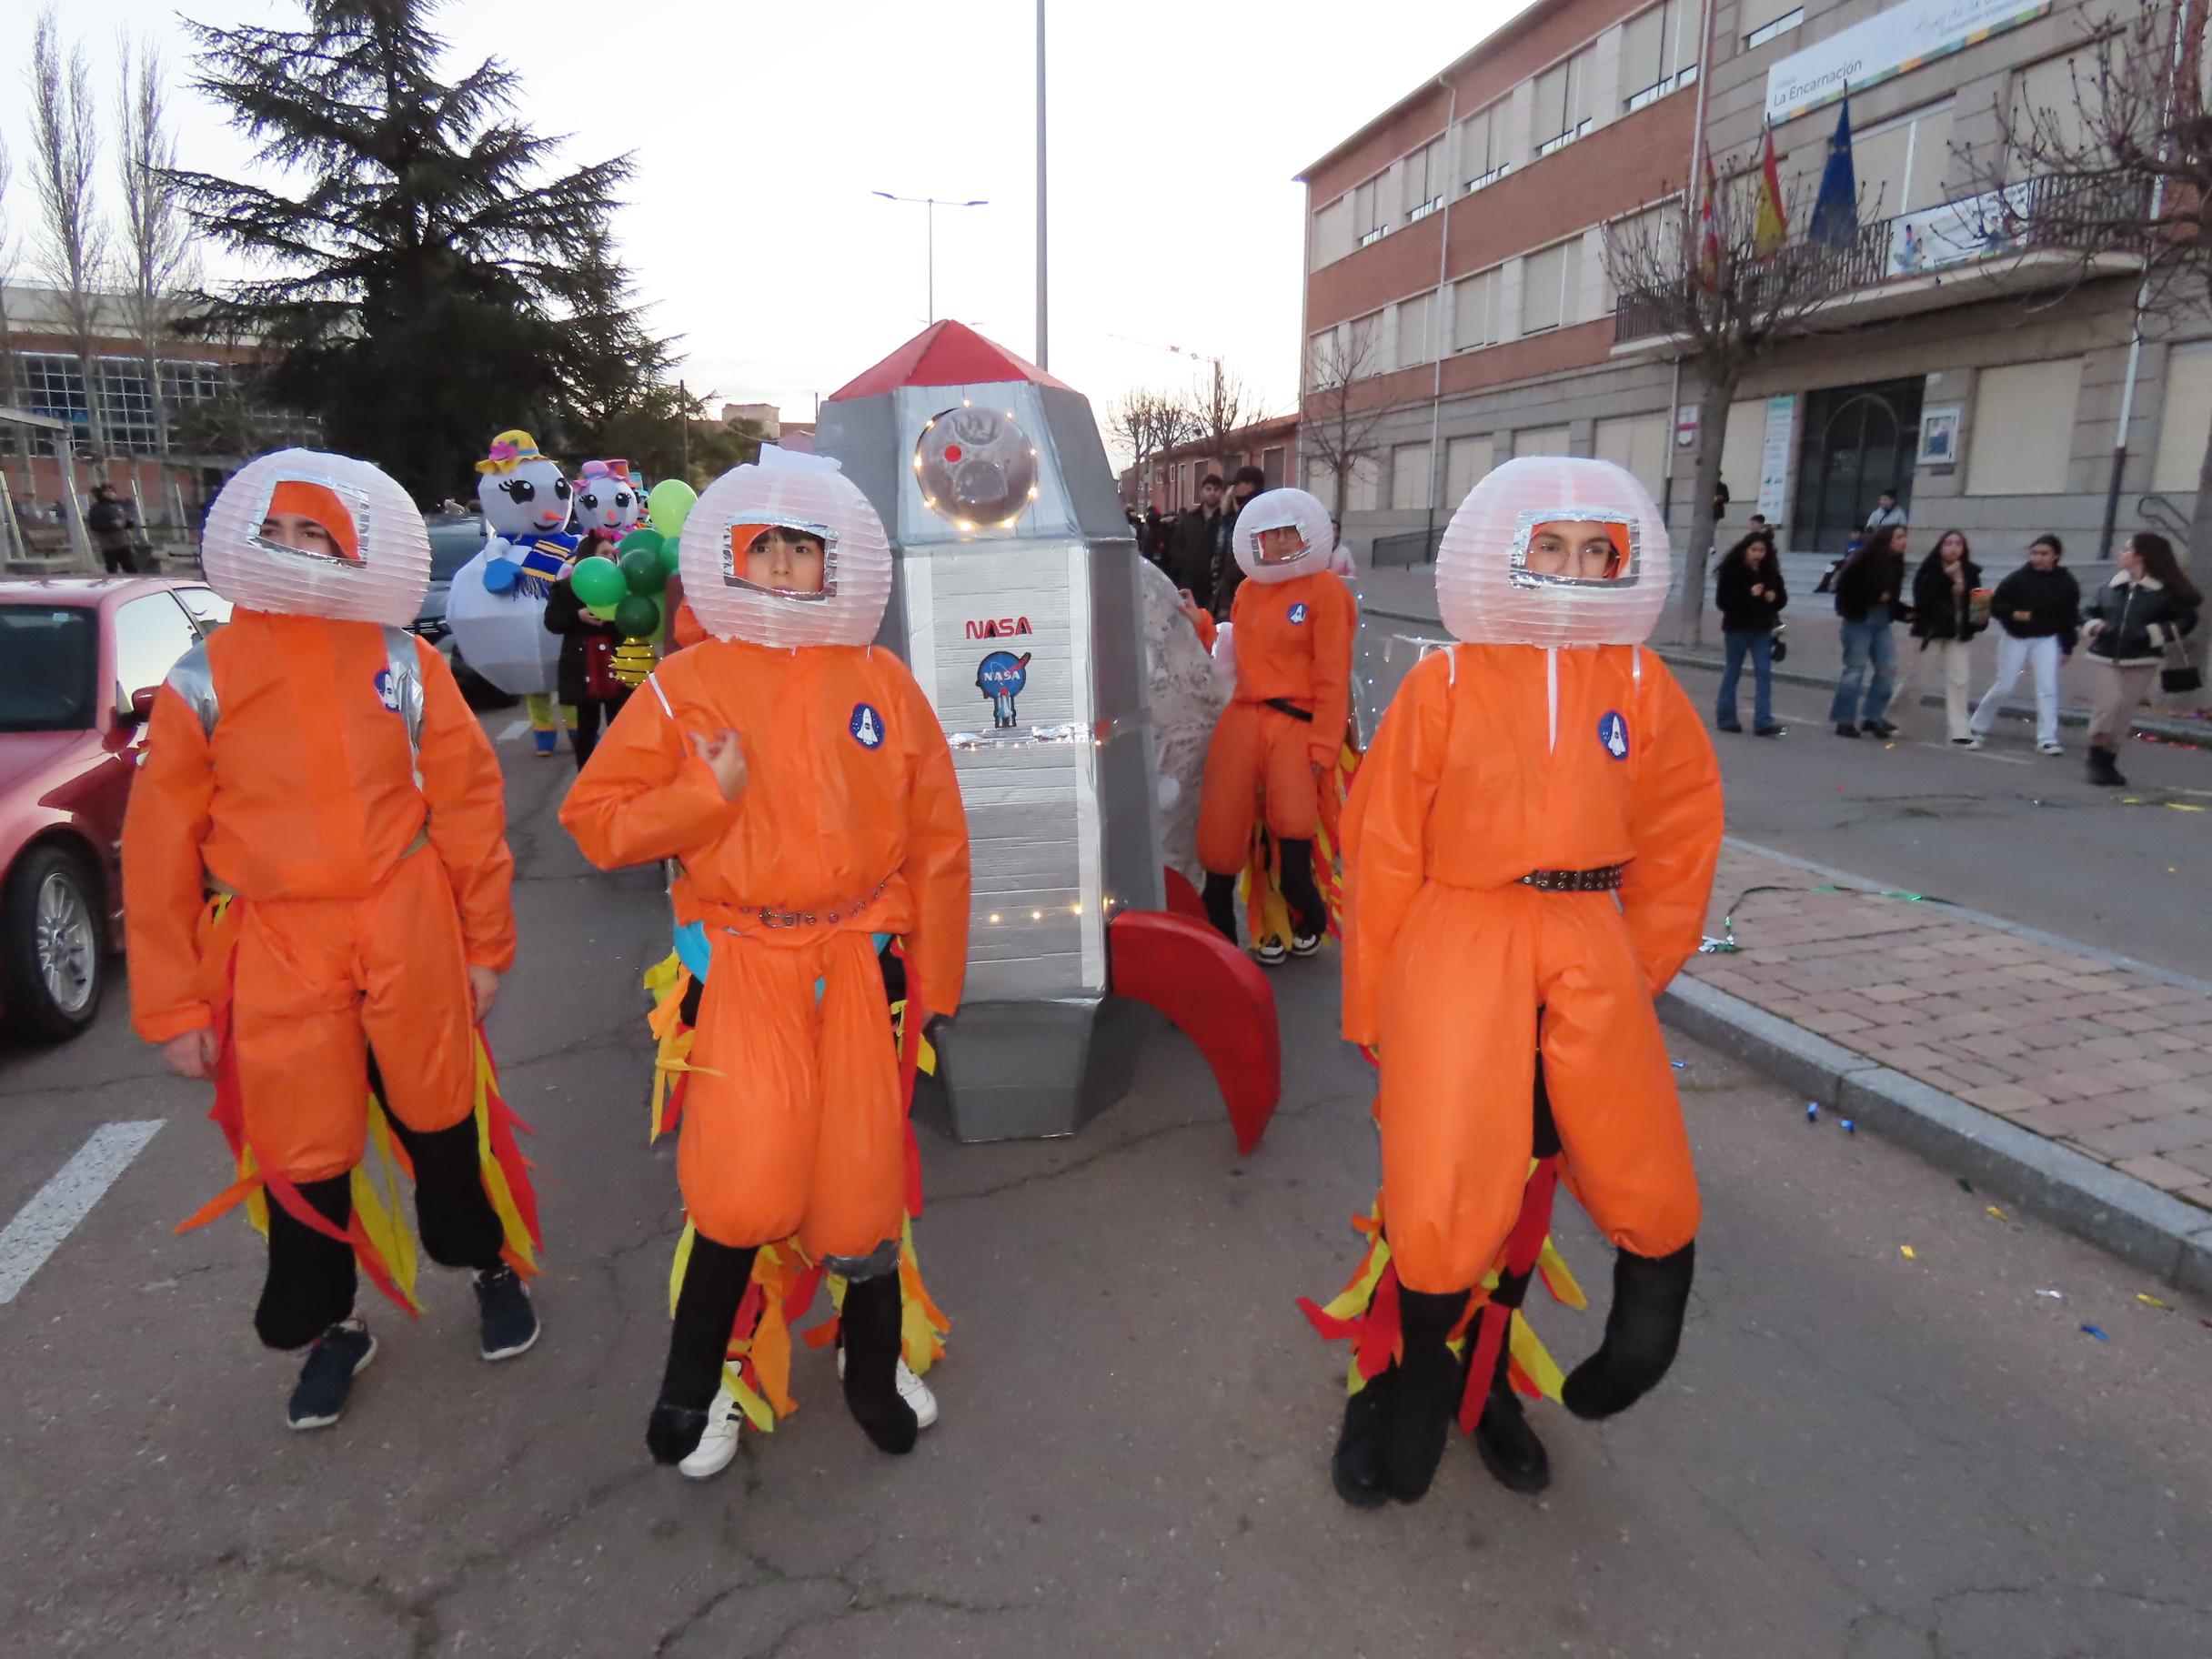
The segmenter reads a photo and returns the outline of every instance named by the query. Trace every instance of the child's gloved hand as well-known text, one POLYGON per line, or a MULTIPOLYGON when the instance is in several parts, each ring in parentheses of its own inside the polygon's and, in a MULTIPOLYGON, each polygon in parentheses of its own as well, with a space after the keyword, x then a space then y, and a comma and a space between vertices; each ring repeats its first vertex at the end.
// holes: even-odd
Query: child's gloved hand
POLYGON ((686 734, 695 754, 708 764, 726 801, 734 801, 744 791, 749 775, 740 736, 726 727, 709 736, 694 731, 686 734))
POLYGON ((204 1027, 182 1034, 161 1044, 161 1051, 165 1062, 178 1074, 189 1079, 205 1080, 214 1077, 220 1051, 213 1027, 204 1027))

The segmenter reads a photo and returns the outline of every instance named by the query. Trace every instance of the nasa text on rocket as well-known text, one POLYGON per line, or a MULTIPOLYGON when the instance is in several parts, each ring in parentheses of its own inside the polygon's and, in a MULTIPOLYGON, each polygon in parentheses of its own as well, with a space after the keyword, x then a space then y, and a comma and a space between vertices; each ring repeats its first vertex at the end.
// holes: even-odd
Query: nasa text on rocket
POLYGON ((1241 1144, 1254 1145, 1279 1093, 1279 1043, 1272 994, 1255 965, 1197 918, 1167 912, 1151 754, 1136 553, 1087 398, 956 321, 938 322, 824 402, 816 442, 873 503, 890 535, 898 572, 879 641, 903 655, 941 720, 953 753, 972 842, 973 904, 966 999, 936 1039, 950 1132, 967 1141, 1069 1134, 1128 1090, 1151 1021, 1136 1003, 1157 1007, 1200 1043, 1223 1091, 1241 1144))

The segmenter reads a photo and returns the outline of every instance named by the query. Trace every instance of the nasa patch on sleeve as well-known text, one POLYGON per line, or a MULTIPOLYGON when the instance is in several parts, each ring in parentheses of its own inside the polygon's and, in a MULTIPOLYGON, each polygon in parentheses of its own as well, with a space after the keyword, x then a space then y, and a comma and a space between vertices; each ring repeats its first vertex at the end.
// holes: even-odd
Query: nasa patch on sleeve
POLYGON ((1303 625, 1308 618, 1308 607, 1304 601, 1293 602, 1288 612, 1288 619, 1293 625, 1303 625))
POLYGON ((849 722, 849 730, 853 739, 865 749, 872 751, 880 749, 885 739, 886 732, 881 714, 872 706, 865 701, 854 705, 849 722))
POLYGON ((400 688, 387 667, 377 671, 374 678, 374 688, 379 702, 388 712, 400 713, 402 703, 400 688))
POLYGON ((1624 717, 1616 710, 1608 710, 1598 722, 1597 736, 1602 746, 1614 760, 1622 761, 1628 758, 1630 750, 1628 728, 1624 717))

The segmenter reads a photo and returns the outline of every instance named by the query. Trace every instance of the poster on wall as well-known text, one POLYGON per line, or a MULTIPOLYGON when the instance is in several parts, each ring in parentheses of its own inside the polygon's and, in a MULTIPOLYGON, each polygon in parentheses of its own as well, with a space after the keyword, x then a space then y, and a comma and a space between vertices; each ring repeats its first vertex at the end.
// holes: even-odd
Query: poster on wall
POLYGON ((1797 400, 1796 395, 1782 395, 1767 398, 1757 510, 1774 526, 1785 524, 1791 470, 1795 458, 1797 400))
POLYGON ((2030 208, 2029 185, 2023 183, 1894 217, 1885 268, 1889 276, 1908 276, 1954 266, 2016 250, 2030 208))
POLYGON ((2044 15, 2051 10, 2050 0, 1907 0, 1775 63, 1768 74, 1765 111, 1768 123, 1778 126, 1841 98, 1846 88, 1855 95, 1928 62, 2044 15))
POLYGON ((1916 464, 1921 467, 1953 467, 1958 459, 1959 437, 1964 406, 1958 402, 1925 406, 1922 412, 1916 464))

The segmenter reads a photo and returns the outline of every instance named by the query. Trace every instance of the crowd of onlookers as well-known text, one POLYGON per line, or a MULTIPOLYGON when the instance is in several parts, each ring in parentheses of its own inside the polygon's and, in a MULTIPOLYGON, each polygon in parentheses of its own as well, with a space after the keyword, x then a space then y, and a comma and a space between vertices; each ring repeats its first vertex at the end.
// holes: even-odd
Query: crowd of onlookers
POLYGON ((1244 505, 1266 487, 1262 468, 1248 465, 1236 469, 1226 485, 1218 474, 1208 473, 1200 483, 1198 504, 1180 514, 1162 515, 1156 505, 1141 517, 1131 511, 1130 522, 1141 551, 1190 597, 1197 608, 1218 620, 1227 620, 1242 573, 1233 555, 1232 532, 1244 505))
MULTIPOLYGON (((2026 671, 2034 678, 2040 752, 2058 755, 2058 669, 2079 650, 2090 703, 2088 776, 2096 784, 2122 785, 2116 761, 2137 709, 2157 682, 2169 691, 2195 690, 2199 683, 2181 644, 2197 624, 2203 602, 2165 536, 2137 531, 2114 550, 2114 574, 2086 598, 2064 562, 2064 545, 2055 533, 2036 537, 2022 564, 1990 588, 1963 532, 1946 529, 1915 567, 1911 560, 1911 528, 1894 495, 1884 494, 1862 533, 1824 575, 1816 591, 1831 593, 1841 627, 1843 662, 1828 715, 1838 738, 1894 737, 1899 729, 1888 716, 1909 708, 1922 676, 1941 675, 1948 741, 1963 749, 1981 748, 2003 701, 2026 671), (1977 703, 1969 704, 1972 639, 1994 625, 1998 631, 1997 673, 1977 703)), ((1784 735, 1771 703, 1772 667, 1786 651, 1782 613, 1789 599, 1772 528, 1755 515, 1751 527, 1719 562, 1714 584, 1725 649, 1715 719, 1720 730, 1740 731, 1738 691, 1746 662, 1755 673, 1753 731, 1766 738, 1784 735)))

